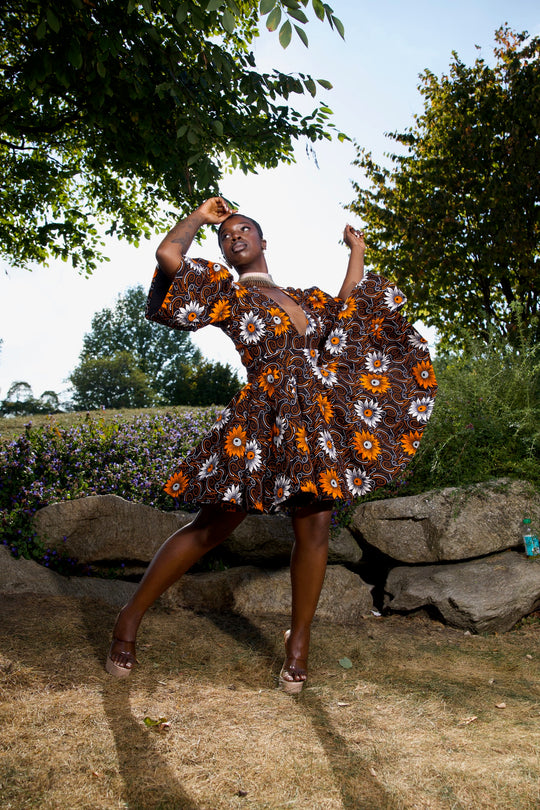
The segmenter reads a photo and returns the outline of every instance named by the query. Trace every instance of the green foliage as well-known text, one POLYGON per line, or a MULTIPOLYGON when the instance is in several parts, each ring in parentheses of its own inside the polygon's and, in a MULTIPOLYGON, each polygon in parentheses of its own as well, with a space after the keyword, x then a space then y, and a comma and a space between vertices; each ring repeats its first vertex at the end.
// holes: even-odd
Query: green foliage
POLYGON ((85 335, 79 364, 69 377, 75 390, 74 403, 77 409, 150 407, 155 404, 194 405, 225 404, 239 389, 241 384, 236 374, 228 366, 203 360, 187 332, 166 329, 161 325, 146 319, 145 312, 147 294, 142 285, 137 285, 119 296, 114 308, 105 308, 93 316, 91 332, 85 335))
POLYGON ((74 399, 75 408, 83 410, 95 410, 101 408, 133 408, 151 405, 156 397, 147 377, 137 365, 135 357, 127 351, 119 351, 111 356, 84 359, 69 377, 75 390, 74 399))
POLYGON ((32 517, 37 509, 52 502, 92 495, 113 493, 130 500, 161 508, 172 508, 172 499, 162 491, 163 485, 180 458, 197 443, 215 420, 218 411, 207 408, 172 413, 155 411, 151 414, 103 415, 96 419, 87 414, 84 420, 72 416, 73 423, 64 428, 53 418, 35 429, 29 422, 22 433, 12 440, 0 445, 0 540, 14 555, 36 560, 63 573, 74 573, 77 563, 60 550, 46 548, 46 540, 37 538, 32 526, 32 517))
POLYGON ((133 357, 137 366, 151 381, 156 391, 162 389, 172 374, 182 371, 182 364, 186 369, 200 362, 202 354, 194 346, 188 333, 164 329, 161 325, 148 320, 145 315, 147 292, 141 284, 130 288, 120 295, 112 309, 108 307, 97 312, 92 319, 91 330, 84 336, 81 360, 88 360, 100 357, 110 357, 120 351, 129 352, 133 357))
MULTIPOLYGON (((302 27, 307 19, 301 9, 308 0, 267 3, 250 0, 116 0, 112 2, 76 0, 4 0, 0 22, 0 162, 4 180, 0 185, 0 254, 19 267, 60 257, 89 274, 103 257, 101 230, 136 244, 141 237, 149 238, 154 229, 165 231, 171 204, 186 211, 218 191, 220 178, 231 167, 250 172, 293 160, 293 142, 302 136, 313 142, 330 136, 333 127, 321 105, 303 117, 289 102, 293 94, 313 93, 314 79, 303 74, 259 73, 249 47, 258 33, 259 17, 283 12, 287 18, 278 35, 284 47, 292 35, 290 16, 301 39, 308 42, 302 27)), ((342 26, 328 5, 312 0, 317 13, 342 35, 342 26)))
POLYGON ((55 413, 66 407, 66 403, 61 403, 58 394, 51 390, 44 391, 38 399, 34 397, 31 386, 25 381, 15 381, 10 387, 4 400, 0 402, 0 415, 13 417, 19 415, 55 413))
POLYGON ((439 387, 435 407, 417 453, 404 475, 391 485, 377 492, 377 497, 412 494, 446 486, 461 486, 501 477, 522 478, 540 487, 540 346, 527 340, 525 330, 519 329, 518 349, 511 346, 493 329, 488 343, 471 337, 461 352, 446 352, 434 361, 439 387))
POLYGON ((370 154, 359 148, 355 164, 365 172, 369 187, 354 184, 357 197, 349 207, 367 223, 369 259, 377 268, 411 290, 420 318, 438 328, 442 348, 465 344, 469 330, 487 342, 492 326, 511 341, 517 340, 517 307, 521 310, 524 323, 539 337, 537 321, 539 282, 540 193, 540 39, 502 29, 496 33, 495 66, 491 68, 480 58, 469 68, 454 54, 448 73, 438 78, 427 69, 421 78, 420 91, 424 98, 424 113, 406 133, 393 133, 390 137, 403 148, 401 155, 391 155, 392 168, 377 166, 370 154))
POLYGON ((168 403, 176 405, 186 405, 203 406, 219 404, 227 404, 240 389, 242 385, 236 373, 227 365, 202 359, 198 364, 194 365, 182 376, 171 377, 169 383, 165 388, 163 394, 168 403))

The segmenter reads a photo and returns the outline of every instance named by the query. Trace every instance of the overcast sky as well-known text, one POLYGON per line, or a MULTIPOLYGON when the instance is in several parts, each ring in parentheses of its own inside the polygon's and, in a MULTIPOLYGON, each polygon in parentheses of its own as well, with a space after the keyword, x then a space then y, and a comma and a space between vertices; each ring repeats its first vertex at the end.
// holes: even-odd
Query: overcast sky
MULTIPOLYGON (((465 63, 472 64, 479 54, 491 62, 495 30, 506 22, 515 30, 540 35, 540 3, 527 0, 438 0, 384 0, 329 0, 346 28, 346 42, 316 19, 307 29, 310 41, 309 49, 296 42, 283 52, 275 35, 264 34, 254 45, 259 68, 299 71, 332 81, 334 88, 319 95, 333 110, 335 125, 371 151, 379 162, 392 147, 384 132, 404 130, 424 107, 418 89, 418 75, 427 68, 439 75, 447 69, 454 49, 465 63)), ((29 272, 0 264, 0 336, 4 340, 0 357, 0 398, 4 398, 12 381, 28 381, 37 397, 45 390, 67 391, 66 379, 77 364, 83 337, 96 310, 112 306, 120 293, 138 283, 149 286, 158 236, 136 249, 123 243, 109 242, 107 251, 112 261, 103 264, 89 279, 81 278, 70 265, 59 262, 29 272)), ((359 226, 342 208, 354 198, 350 180, 361 178, 352 164, 355 154, 353 144, 336 141, 315 145, 316 160, 306 153, 306 143, 298 144, 297 163, 246 177, 239 172, 224 177, 221 192, 262 224, 268 243, 267 258, 272 275, 281 285, 308 286, 315 284, 336 295, 347 260, 347 251, 339 242, 346 221, 359 226)), ((218 329, 208 326, 193 338, 207 357, 241 368, 232 344, 218 329)), ((194 247, 191 254, 213 259, 221 258, 214 236, 210 236, 202 248, 194 247)))

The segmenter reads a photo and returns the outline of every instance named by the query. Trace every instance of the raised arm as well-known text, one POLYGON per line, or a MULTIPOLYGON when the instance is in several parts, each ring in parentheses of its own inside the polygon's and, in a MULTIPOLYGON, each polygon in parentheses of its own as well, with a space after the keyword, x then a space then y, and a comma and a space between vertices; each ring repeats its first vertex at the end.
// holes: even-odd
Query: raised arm
POLYGON ((340 291, 338 297, 344 300, 349 296, 352 290, 364 276, 364 255, 366 249, 363 232, 358 231, 347 224, 344 231, 344 241, 350 249, 350 254, 346 274, 340 291))
POLYGON ((219 224, 234 212, 223 197, 212 197, 207 200, 184 219, 178 222, 164 238, 158 247, 156 253, 157 262, 160 269, 169 279, 173 279, 178 269, 181 259, 187 252, 195 235, 200 227, 207 224, 219 224))

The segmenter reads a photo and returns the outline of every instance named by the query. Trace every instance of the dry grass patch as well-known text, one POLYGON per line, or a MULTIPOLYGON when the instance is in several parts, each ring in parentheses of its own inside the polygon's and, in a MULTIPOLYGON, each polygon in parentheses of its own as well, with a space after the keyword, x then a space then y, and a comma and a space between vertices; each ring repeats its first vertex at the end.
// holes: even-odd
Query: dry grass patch
POLYGON ((184 611, 153 611, 144 623, 139 646, 140 668, 126 683, 115 682, 101 669, 114 614, 101 603, 63 598, 33 598, 25 595, 3 598, 1 627, 0 788, 3 808, 173 810, 273 810, 280 808, 319 810, 433 810, 470 809, 538 810, 540 755, 540 658, 537 650, 538 618, 503 636, 469 637, 422 617, 370 619, 355 627, 316 626, 314 636, 309 687, 299 699, 289 698, 274 688, 282 656, 281 622, 230 616, 203 616, 184 611), (169 727, 162 731, 145 726, 144 718, 166 719, 169 727), (345 671, 337 662, 346 655, 354 663, 345 671))

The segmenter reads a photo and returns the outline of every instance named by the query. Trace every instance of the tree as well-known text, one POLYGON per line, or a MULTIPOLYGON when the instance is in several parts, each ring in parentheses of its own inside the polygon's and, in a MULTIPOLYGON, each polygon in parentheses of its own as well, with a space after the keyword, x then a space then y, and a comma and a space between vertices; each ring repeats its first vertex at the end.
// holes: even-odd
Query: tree
POLYGON ((490 68, 481 57, 469 68, 454 53, 448 74, 438 78, 427 69, 421 77, 420 91, 424 97, 424 114, 416 117, 414 126, 403 133, 394 133, 389 136, 404 148, 405 154, 391 156, 392 168, 377 166, 370 153, 358 148, 356 165, 364 170, 369 184, 367 189, 355 182, 356 200, 348 207, 367 222, 369 257, 376 268, 412 291, 420 318, 438 328, 442 346, 457 346, 467 330, 487 340, 492 328, 512 341, 519 320, 538 334, 538 283, 540 215, 540 39, 503 29, 496 32, 495 65, 490 68))
POLYGON ((107 407, 150 407, 156 404, 168 404, 172 405, 225 403, 241 387, 237 375, 227 366, 202 360, 202 355, 192 342, 188 332, 169 330, 145 317, 145 309, 147 294, 142 285, 136 285, 119 296, 113 309, 105 308, 94 315, 91 324, 91 331, 84 336, 79 365, 69 378, 75 390, 74 401, 76 407, 84 409, 107 407), (104 374, 107 380, 100 384, 99 374, 104 374), (121 404, 125 399, 128 404, 121 404))
MULTIPOLYGON (((304 116, 288 103, 292 94, 316 94, 316 80, 305 74, 259 73, 250 47, 263 16, 270 30, 279 29, 279 40, 286 48, 294 29, 307 46, 304 10, 310 0, 260 0, 255 0, 35 0, 4 0, 0 26, 0 161, 2 166, 0 233, 0 254, 18 267, 60 256, 89 274, 102 258, 100 229, 136 244, 141 236, 149 237, 153 229, 165 230, 171 204, 186 210, 218 190, 220 178, 228 167, 239 167, 247 173, 293 160, 293 142, 302 136, 313 142, 331 136, 330 111, 323 103, 304 116)), ((328 4, 312 0, 313 10, 343 36, 343 27, 328 4)), ((320 78, 319 85, 329 89, 332 85, 320 78)))
POLYGON ((151 388, 147 377, 138 367, 133 356, 128 351, 118 351, 115 355, 83 360, 70 377, 75 390, 73 399, 76 410, 94 410, 102 408, 131 408, 151 406, 155 400, 155 393, 151 388))
POLYGON ((168 394, 170 402, 176 404, 188 404, 200 406, 205 406, 214 404, 226 404, 240 389, 242 385, 237 375, 228 365, 204 360, 197 365, 184 377, 171 378, 171 383, 168 394))
POLYGON ((122 350, 132 355, 138 368, 152 381, 152 386, 157 392, 166 387, 171 372, 178 373, 184 366, 188 368, 201 361, 201 355, 194 345, 188 332, 169 330, 145 317, 147 292, 142 285, 135 285, 119 296, 113 309, 105 308, 94 315, 91 322, 91 331, 84 336, 80 360, 85 360, 112 356, 122 350))
POLYGON ((0 415, 25 415, 41 413, 55 413, 66 407, 66 403, 61 403, 58 394, 51 390, 44 391, 40 397, 36 399, 33 394, 32 387, 25 381, 17 381, 12 383, 8 391, 4 400, 0 402, 0 415))

